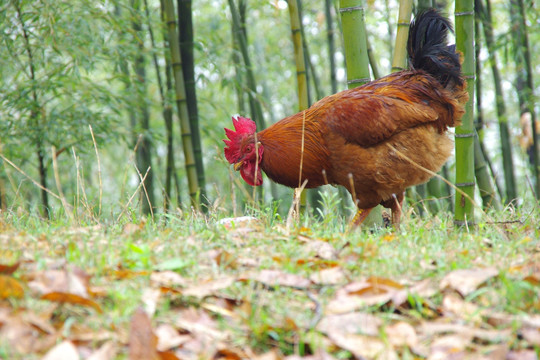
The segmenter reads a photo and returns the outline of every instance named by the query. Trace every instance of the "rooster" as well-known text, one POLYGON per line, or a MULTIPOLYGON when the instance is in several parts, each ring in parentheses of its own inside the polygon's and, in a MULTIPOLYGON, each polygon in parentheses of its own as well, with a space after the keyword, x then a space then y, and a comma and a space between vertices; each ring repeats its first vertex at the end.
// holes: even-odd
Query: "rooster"
POLYGON ((399 227, 404 191, 408 187, 427 182, 438 171, 451 155, 454 144, 447 133, 448 128, 458 126, 468 99, 465 80, 462 76, 460 56, 453 45, 447 45, 447 31, 453 31, 449 21, 431 8, 420 14, 411 23, 407 48, 409 59, 409 69, 391 74, 356 88, 343 91, 319 100, 308 109, 283 119, 264 130, 257 132, 255 123, 248 118, 238 117, 232 119, 235 130, 226 129, 225 156, 250 186, 262 185, 262 170, 271 180, 289 187, 300 187, 303 183, 308 188, 331 184, 344 186, 351 194, 359 210, 353 221, 354 226, 360 225, 374 207, 380 204, 392 210, 392 222, 399 227))

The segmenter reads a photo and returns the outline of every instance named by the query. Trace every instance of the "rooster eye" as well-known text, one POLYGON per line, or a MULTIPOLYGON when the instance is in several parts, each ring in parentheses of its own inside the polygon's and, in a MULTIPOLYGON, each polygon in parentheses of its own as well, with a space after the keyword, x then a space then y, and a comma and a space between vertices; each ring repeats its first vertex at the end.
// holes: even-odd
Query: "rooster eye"
POLYGON ((251 152, 252 150, 252 146, 250 145, 249 144, 246 148, 246 152, 251 152))

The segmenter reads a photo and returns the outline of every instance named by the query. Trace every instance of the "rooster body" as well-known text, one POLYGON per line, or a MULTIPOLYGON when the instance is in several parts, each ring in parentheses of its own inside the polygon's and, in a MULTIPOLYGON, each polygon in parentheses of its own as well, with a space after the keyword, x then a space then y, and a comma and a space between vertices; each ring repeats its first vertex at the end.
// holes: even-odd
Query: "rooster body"
POLYGON ((380 204, 393 210, 393 222, 398 222, 404 190, 408 187, 426 182, 432 175, 421 168, 437 172, 451 155, 454 143, 447 135, 448 128, 459 125, 468 96, 461 72, 459 57, 454 47, 446 45, 446 37, 450 24, 433 9, 418 16, 411 26, 408 47, 411 69, 391 74, 362 86, 325 97, 306 110, 288 117, 257 133, 253 120, 240 117, 232 120, 236 131, 225 129, 227 136, 225 152, 228 161, 234 164, 248 184, 255 186, 262 184, 262 170, 273 181, 291 187, 300 187, 307 179, 306 188, 312 188, 327 184, 343 185, 350 192, 360 210, 367 210, 357 223, 362 221, 372 208, 380 204))

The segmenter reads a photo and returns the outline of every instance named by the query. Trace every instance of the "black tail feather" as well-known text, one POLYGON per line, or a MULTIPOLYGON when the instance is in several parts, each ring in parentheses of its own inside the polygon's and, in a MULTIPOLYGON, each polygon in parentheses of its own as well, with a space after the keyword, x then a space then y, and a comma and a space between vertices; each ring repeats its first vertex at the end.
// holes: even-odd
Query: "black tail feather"
POLYGON ((407 48, 410 62, 410 67, 414 69, 422 69, 426 71, 434 77, 445 87, 449 84, 453 84, 462 85, 460 57, 456 50, 455 45, 448 45, 447 40, 448 31, 453 32, 452 26, 448 20, 442 16, 434 9, 429 9, 417 15, 411 23, 407 48))

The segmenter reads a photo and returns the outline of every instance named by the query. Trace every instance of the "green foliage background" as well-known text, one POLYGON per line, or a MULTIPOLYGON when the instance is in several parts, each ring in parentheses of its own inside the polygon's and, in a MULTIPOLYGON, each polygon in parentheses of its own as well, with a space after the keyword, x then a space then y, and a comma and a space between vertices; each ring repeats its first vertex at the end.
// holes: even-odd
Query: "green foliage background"
MULTIPOLYGON (((162 208, 166 153, 165 130, 155 71, 150 56, 156 53, 162 73, 165 62, 159 1, 149 0, 149 20, 142 10, 135 11, 128 0, 97 2, 83 0, 7 0, 0 8, 0 152, 31 178, 39 180, 35 143, 38 138, 42 140, 48 172, 49 187, 57 194, 52 166, 51 147, 64 151, 58 155, 59 179, 69 204, 76 204, 86 194, 86 207, 97 207, 99 193, 98 164, 89 128, 93 128, 101 161, 104 214, 118 214, 137 188, 138 178, 134 168, 134 146, 140 129, 129 120, 129 110, 137 106, 140 90, 151 111, 150 135, 155 149, 152 170, 156 179, 156 208, 162 208), (146 87, 141 86, 132 69, 142 41, 147 68, 146 87), (35 82, 30 77, 28 51, 16 7, 21 9, 35 68, 35 82), (142 39, 133 31, 132 20, 139 16, 143 24, 142 39), (156 48, 152 48, 148 31, 149 22, 156 36, 156 48), (37 124, 31 121, 32 110, 39 114, 37 124)), ((236 88, 244 86, 235 78, 230 10, 225 0, 202 0, 192 3, 195 39, 195 68, 201 133, 210 205, 221 209, 232 210, 231 191, 234 186, 239 199, 251 192, 242 188, 223 156, 223 128, 231 126, 230 116, 240 113, 249 116, 248 109, 239 109, 236 88)), ((272 123, 298 110, 293 48, 286 1, 248 2, 246 24, 249 46, 258 87, 257 97, 262 102, 266 123, 272 123)), ((512 56, 508 2, 494 1, 492 5, 497 43, 513 139, 516 149, 521 132, 514 83, 516 71, 512 56)), ((398 7, 396 1, 367 1, 366 18, 368 36, 382 74, 389 73, 398 7)), ((311 55, 324 95, 331 94, 323 1, 303 1, 303 21, 311 55)), ((0 159, 0 179, 4 182, 7 211, 33 211, 40 201, 39 189, 17 170, 0 159)), ((481 51, 482 75, 484 80, 486 131, 484 139, 500 172, 500 159, 493 92, 486 51, 481 51)), ((528 19, 531 54, 540 54, 540 13, 534 3, 528 3, 528 19)), ((177 117, 174 126, 177 174, 184 203, 187 195, 177 117)), ((526 158, 522 151, 515 151, 520 196, 531 196, 526 177, 528 173, 526 158)), ((339 91, 346 88, 339 17, 335 17, 339 91)), ((279 194, 284 200, 283 209, 288 207, 291 190, 280 187, 279 194)), ((533 55, 533 66, 537 90, 540 59, 533 55)), ((442 6, 453 20, 453 1, 442 6)), ((55 211, 61 211, 61 202, 50 199, 55 211)), ((129 208, 138 209, 142 198, 138 196, 129 208)), ((265 198, 270 201, 269 180, 265 184, 265 198)), ((173 104, 173 93, 166 97, 173 104)), ((185 209, 185 205, 179 203, 174 205, 185 209)))

